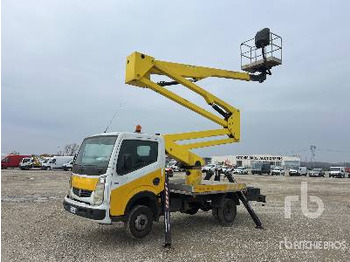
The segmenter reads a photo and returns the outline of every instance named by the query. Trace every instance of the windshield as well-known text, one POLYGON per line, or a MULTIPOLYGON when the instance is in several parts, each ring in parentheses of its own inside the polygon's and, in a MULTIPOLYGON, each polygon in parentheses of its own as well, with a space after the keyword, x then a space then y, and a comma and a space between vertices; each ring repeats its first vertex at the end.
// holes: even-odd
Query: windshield
POLYGON ((314 168, 313 171, 322 171, 322 169, 320 168, 314 168))
POLYGON ((30 161, 30 158, 23 158, 22 161, 22 163, 25 163, 30 161))
POLYGON ((332 167, 331 166, 330 171, 341 171, 341 168, 337 167, 332 167))
POLYGON ((81 146, 73 167, 73 173, 83 174, 90 175, 98 175, 102 174, 106 172, 108 166, 109 160, 111 156, 117 136, 102 136, 98 137, 94 137, 86 138, 83 142, 81 146))

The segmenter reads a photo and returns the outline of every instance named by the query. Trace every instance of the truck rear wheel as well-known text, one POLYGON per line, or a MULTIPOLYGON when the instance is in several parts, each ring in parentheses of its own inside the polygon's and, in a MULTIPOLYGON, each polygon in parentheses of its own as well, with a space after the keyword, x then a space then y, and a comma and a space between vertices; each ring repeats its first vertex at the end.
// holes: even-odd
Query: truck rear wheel
MULTIPOLYGON (((235 219, 237 212, 237 208, 235 203, 233 199, 231 199, 225 198, 222 202, 220 207, 218 208, 217 209, 217 218, 221 225, 222 224, 224 226, 231 226, 233 223, 235 219)), ((213 210, 213 215, 214 213, 214 208, 213 210)))
POLYGON ((218 208, 213 207, 212 210, 212 214, 215 219, 218 220, 218 208))
POLYGON ((153 225, 153 214, 151 210, 147 206, 141 205, 136 205, 130 212, 128 216, 126 230, 127 234, 136 239, 142 238, 146 236, 151 232, 153 225))
POLYGON ((197 213, 199 209, 198 207, 194 207, 190 209, 185 212, 186 214, 193 215, 197 213))

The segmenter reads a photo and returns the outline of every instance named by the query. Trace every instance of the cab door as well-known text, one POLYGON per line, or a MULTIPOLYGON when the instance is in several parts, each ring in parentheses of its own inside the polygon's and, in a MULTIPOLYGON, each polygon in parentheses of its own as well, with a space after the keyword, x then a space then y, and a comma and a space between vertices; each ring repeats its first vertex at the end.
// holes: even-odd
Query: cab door
POLYGON ((135 138, 124 138, 121 142, 116 165, 116 173, 110 195, 110 212, 111 216, 119 216, 124 215, 124 212, 129 200, 137 195, 146 194, 156 196, 163 191, 164 185, 164 154, 161 150, 162 146, 156 138, 144 138, 144 139, 133 137, 135 138))

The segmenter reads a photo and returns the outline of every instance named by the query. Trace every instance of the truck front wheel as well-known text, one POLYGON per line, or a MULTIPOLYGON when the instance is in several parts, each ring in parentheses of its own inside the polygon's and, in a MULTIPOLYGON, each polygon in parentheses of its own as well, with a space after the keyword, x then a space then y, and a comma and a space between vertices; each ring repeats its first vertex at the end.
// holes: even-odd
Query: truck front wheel
POLYGON ((217 216, 217 218, 221 225, 222 224, 224 226, 231 226, 233 223, 235 219, 237 212, 237 208, 234 200, 232 199, 225 198, 222 202, 220 206, 215 211, 214 218, 216 214, 217 216))
POLYGON ((147 206, 141 205, 137 205, 130 211, 128 216, 126 230, 128 235, 132 237, 137 239, 142 238, 146 236, 151 232, 153 225, 153 214, 151 210, 147 206))

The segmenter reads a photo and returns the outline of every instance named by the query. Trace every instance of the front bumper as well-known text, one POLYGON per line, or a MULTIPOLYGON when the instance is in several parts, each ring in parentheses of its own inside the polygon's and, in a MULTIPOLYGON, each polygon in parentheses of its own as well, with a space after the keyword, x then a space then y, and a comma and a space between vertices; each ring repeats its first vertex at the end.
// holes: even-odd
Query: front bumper
POLYGON ((65 201, 63 202, 64 208, 65 210, 76 215, 83 217, 89 218, 95 220, 102 220, 104 219, 106 215, 106 211, 104 210, 95 209, 84 207, 83 207, 69 203, 65 201))
POLYGON ((282 175, 284 173, 278 172, 271 172, 272 175, 282 175))
POLYGON ((88 205, 87 204, 78 202, 71 199, 66 196, 63 203, 64 209, 69 212, 76 215, 94 220, 98 221, 98 222, 106 224, 110 224, 111 220, 107 211, 106 210, 108 209, 94 208, 93 208, 88 205))
POLYGON ((323 175, 319 173, 309 173, 309 177, 322 177, 323 175))
POLYGON ((346 176, 341 173, 333 173, 328 175, 331 177, 333 177, 342 178, 344 176, 346 176))

